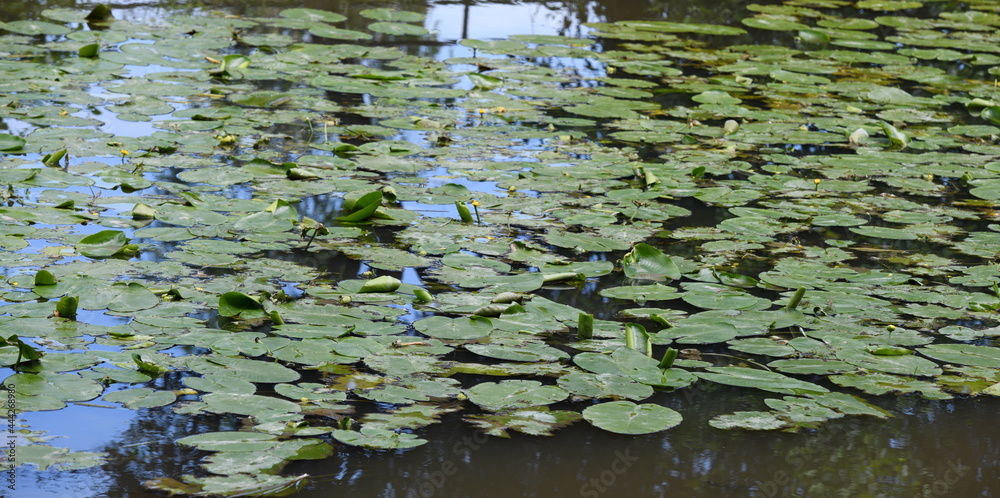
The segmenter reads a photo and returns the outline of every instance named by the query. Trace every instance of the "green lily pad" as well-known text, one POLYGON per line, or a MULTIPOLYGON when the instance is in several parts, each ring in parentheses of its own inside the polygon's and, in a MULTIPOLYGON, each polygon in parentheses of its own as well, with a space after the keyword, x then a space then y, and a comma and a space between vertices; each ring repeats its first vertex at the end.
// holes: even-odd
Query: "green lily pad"
POLYGON ((735 35, 746 34, 745 30, 733 27, 714 24, 684 23, 661 21, 621 21, 614 24, 638 30, 671 33, 687 33, 713 35, 735 35))
POLYGON ((206 410, 216 413, 230 413, 255 416, 269 412, 286 412, 295 413, 300 411, 300 406, 295 403, 281 399, 251 394, 229 393, 214 392, 203 395, 202 399, 206 406, 206 410))
POLYGON ((116 283, 104 288, 98 288, 82 295, 79 304, 81 308, 94 310, 107 308, 110 312, 127 313, 155 307, 161 302, 160 298, 144 286, 136 282, 116 283))
POLYGON ((376 22, 368 25, 368 29, 374 32, 396 36, 421 36, 429 34, 429 31, 423 27, 401 22, 376 22))
POLYGON ((959 344, 934 344, 917 349, 921 354, 946 363, 996 368, 1000 366, 1000 349, 994 347, 959 344))
POLYGON ((372 38, 371 34, 347 29, 337 28, 322 24, 317 24, 309 28, 309 32, 313 35, 318 37, 339 40, 368 40, 372 38))
POLYGON ((54 469, 68 471, 84 469, 100 465, 105 462, 106 454, 93 452, 74 452, 66 448, 61 448, 43 444, 19 445, 17 451, 17 465, 32 464, 40 471, 54 469))
POLYGON ((168 405, 172 403, 176 400, 176 395, 171 391, 158 391, 148 388, 135 388, 106 394, 103 399, 109 402, 120 402, 127 408, 134 409, 155 407, 168 405))
POLYGON ((288 19, 297 19, 309 21, 333 23, 341 22, 347 19, 347 17, 337 13, 322 10, 307 8, 291 8, 280 11, 278 15, 288 19))
POLYGON ((893 392, 906 393, 919 393, 929 399, 952 399, 950 395, 942 391, 938 385, 932 382, 917 380, 911 377, 879 373, 869 374, 845 374, 828 377, 831 381, 838 385, 846 387, 855 387, 869 394, 880 395, 893 392))
POLYGON ((809 26, 796 22, 787 20, 782 18, 763 15, 741 19, 742 24, 753 28, 776 31, 795 31, 808 30, 809 26))
POLYGON ((653 389, 648 385, 637 382, 626 376, 609 373, 597 374, 575 373, 558 378, 558 386, 575 395, 598 399, 603 398, 623 398, 636 401, 640 401, 647 398, 653 394, 653 389))
POLYGON ((278 438, 269 434, 250 432, 227 431, 225 432, 207 432, 181 438, 176 441, 178 444, 195 447, 200 450, 221 452, 228 451, 241 451, 250 452, 261 451, 273 446, 272 442, 278 438))
POLYGON ((404 449, 419 446, 428 442, 412 434, 398 432, 376 428, 362 427, 359 431, 337 430, 333 432, 333 437, 342 443, 353 446, 357 446, 374 449, 404 449))
POLYGON ((822 386, 791 378, 778 373, 757 369, 737 367, 708 367, 705 372, 697 372, 697 376, 706 380, 723 384, 742 387, 753 387, 777 393, 792 394, 826 393, 830 391, 822 386))
POLYGON ((740 411, 732 414, 719 415, 709 420, 709 425, 716 428, 726 430, 733 429, 758 430, 772 430, 784 428, 788 426, 788 422, 780 419, 772 412, 752 411, 740 411))
POLYGON ((641 242, 622 258, 622 267, 626 276, 632 278, 657 279, 678 279, 681 275, 680 270, 672 260, 658 249, 641 242))
POLYGON ((83 378, 77 374, 65 373, 49 373, 44 371, 35 374, 19 373, 9 376, 3 381, 4 385, 13 386, 18 397, 17 410, 29 411, 55 410, 65 407, 65 401, 87 401, 95 398, 103 392, 104 387, 96 381, 83 378))
POLYGON ((663 284, 652 284, 648 285, 635 285, 609 288, 601 290, 599 294, 605 297, 620 299, 630 300, 642 303, 649 301, 658 301, 675 299, 681 296, 675 288, 662 285, 663 284))
POLYGON ((43 21, 37 21, 19 20, 5 23, 1 26, 4 30, 25 35, 64 35, 72 31, 65 26, 43 21))
POLYGON ((488 415, 469 415, 463 419, 488 435, 509 438, 508 431, 512 430, 534 436, 552 436, 554 431, 569 425, 580 419, 581 415, 576 412, 550 410, 546 407, 536 407, 536 408, 516 410, 500 414, 488 415))
POLYGON ((418 331, 433 338, 445 340, 471 340, 478 339, 488 336, 494 329, 493 323, 487 318, 477 316, 452 319, 446 317, 436 316, 414 321, 414 328, 418 331))
POLYGON ((123 249, 129 241, 124 232, 117 230, 104 230, 84 237, 77 243, 76 248, 79 253, 90 258, 104 258, 113 256, 123 249))
POLYGON ((245 318, 264 317, 266 314, 260 300, 239 292, 226 292, 219 297, 219 314, 223 316, 232 317, 239 316, 245 318))
POLYGON ((421 13, 387 8, 373 8, 360 11, 359 14, 363 17, 380 21, 395 22, 419 22, 424 20, 425 16, 421 13))
POLYGON ((478 384, 467 391, 469 400, 484 409, 491 411, 501 411, 547 405, 560 401, 568 397, 568 393, 562 389, 552 385, 542 385, 539 381, 521 380, 504 380, 497 383, 487 382, 478 384))
POLYGON ((632 435, 653 433, 669 429, 678 425, 683 421, 682 416, 677 412, 669 408, 649 403, 638 405, 628 401, 613 401, 590 406, 583 411, 583 417, 594 426, 615 433, 632 435))
POLYGON ((932 361, 914 355, 888 355, 874 354, 867 349, 863 350, 850 347, 846 347, 836 352, 837 358, 858 367, 876 371, 906 375, 914 375, 921 376, 938 375, 942 373, 941 369, 932 361))
POLYGON ((188 367, 199 373, 208 374, 215 373, 257 383, 276 383, 291 382, 299 379, 300 375, 296 372, 275 362, 216 356, 209 357, 198 357, 190 359, 187 363, 188 367))
POLYGON ((897 228, 870 226, 872 227, 852 227, 848 229, 853 232, 860 235, 871 237, 898 240, 915 240, 919 237, 913 231, 897 228))
POLYGON ((20 137, 4 133, 0 133, 0 151, 13 151, 21 149, 26 144, 26 140, 20 137))

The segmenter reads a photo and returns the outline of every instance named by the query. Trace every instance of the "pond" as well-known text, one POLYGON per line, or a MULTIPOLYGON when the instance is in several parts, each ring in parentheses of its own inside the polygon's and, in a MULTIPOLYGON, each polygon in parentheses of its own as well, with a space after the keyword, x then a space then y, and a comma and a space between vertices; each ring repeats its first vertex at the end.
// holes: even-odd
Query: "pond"
POLYGON ((991 0, 959 2, 919 0, 653 1, 507 2, 312 2, 6 3, 0 18, 0 372, 7 393, 2 496, 674 496, 989 496, 998 492, 1000 391, 1000 252, 1000 87, 1000 8, 991 0))

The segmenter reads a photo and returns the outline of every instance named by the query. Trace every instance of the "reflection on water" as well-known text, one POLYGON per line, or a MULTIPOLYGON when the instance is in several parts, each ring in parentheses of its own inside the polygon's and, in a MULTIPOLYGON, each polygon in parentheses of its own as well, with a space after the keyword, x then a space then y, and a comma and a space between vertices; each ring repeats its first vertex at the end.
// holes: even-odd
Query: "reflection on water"
MULTIPOLYGON (((615 435, 578 423, 548 438, 514 434, 508 439, 483 436, 453 415, 418 432, 429 443, 403 452, 376 452, 338 445, 331 459, 292 463, 283 472, 316 476, 300 496, 416 497, 607 496, 987 496, 1000 492, 995 469, 1000 468, 1000 431, 995 422, 1000 399, 932 401, 910 396, 869 399, 899 416, 885 421, 859 416, 828 422, 819 430, 794 433, 719 431, 702 422, 718 414, 760 409, 766 395, 704 383, 680 393, 662 393, 649 401, 674 408, 691 421, 664 433, 635 437, 615 435)), ((199 452, 172 443, 180 437, 209 431, 238 430, 242 424, 236 416, 176 416, 169 407, 132 412, 80 405, 61 411, 23 414, 30 428, 61 435, 68 424, 87 427, 87 431, 51 443, 77 451, 102 451, 110 454, 109 463, 100 468, 69 472, 17 470, 19 496, 151 496, 140 484, 154 477, 204 473, 197 465, 199 452)), ((436 42, 402 45, 409 53, 441 59, 470 56, 470 49, 451 43, 465 37, 488 39, 516 34, 586 35, 585 22, 651 18, 675 21, 732 24, 748 1, 582 1, 544 2, 394 1, 393 7, 425 13, 436 42)), ((185 2, 168 0, 156 2, 108 2, 122 20, 162 20, 177 12, 195 15, 211 8, 251 16, 275 15, 287 7, 307 7, 347 13, 349 29, 361 29, 366 21, 355 13, 386 2, 299 0, 185 2)), ((333 251, 269 256, 304 258, 334 278, 356 278, 366 267, 333 251)), ((618 312, 590 289, 550 290, 546 297, 606 316, 618 312)), ((46 7, 88 8, 69 0, 20 2, 4 0, 0 21, 36 18, 46 7)), ((315 219, 334 218, 340 209, 340 198, 321 196, 305 199, 298 207, 315 219)), ((695 215, 684 220, 686 226, 713 226, 728 213, 686 200, 695 215)), ((158 381, 157 389, 183 389, 181 374, 170 373, 158 381)), ((410 283, 420 280, 414 269, 397 276, 410 283)), ((471 189, 493 187, 485 182, 465 183, 471 189)), ((552 407, 581 410, 578 404, 552 407)))
MULTIPOLYGON (((719 431, 704 424, 684 423, 664 434, 630 437, 595 431, 582 424, 563 429, 553 438, 535 438, 517 434, 508 439, 486 437, 463 425, 444 423, 420 431, 430 442, 418 450, 399 453, 373 452, 360 459, 352 449, 323 462, 296 462, 286 471, 310 473, 319 481, 300 496, 309 497, 340 495, 393 497, 628 496, 643 497, 686 496, 988 496, 997 490, 991 470, 1000 465, 996 439, 987 436, 999 403, 993 399, 975 403, 931 402, 904 397, 886 400, 882 407, 903 415, 885 422, 860 416, 830 422, 820 430, 796 434, 761 432, 719 431), (970 437, 973 431, 985 431, 982 437, 970 437)), ((761 399, 727 388, 697 390, 687 394, 664 394, 651 400, 672 408, 693 419, 760 406, 761 399)))

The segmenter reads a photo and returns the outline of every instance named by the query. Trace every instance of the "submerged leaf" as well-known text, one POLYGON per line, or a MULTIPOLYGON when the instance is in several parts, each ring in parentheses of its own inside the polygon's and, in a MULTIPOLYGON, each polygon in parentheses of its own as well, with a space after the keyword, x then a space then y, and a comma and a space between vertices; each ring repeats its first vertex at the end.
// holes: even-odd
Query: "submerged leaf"
POLYGON ((485 433, 493 436, 509 438, 508 430, 512 430, 534 436, 551 436, 555 430, 560 429, 573 423, 582 417, 578 412, 550 410, 546 407, 536 407, 536 408, 516 410, 492 415, 468 415, 463 419, 485 433))

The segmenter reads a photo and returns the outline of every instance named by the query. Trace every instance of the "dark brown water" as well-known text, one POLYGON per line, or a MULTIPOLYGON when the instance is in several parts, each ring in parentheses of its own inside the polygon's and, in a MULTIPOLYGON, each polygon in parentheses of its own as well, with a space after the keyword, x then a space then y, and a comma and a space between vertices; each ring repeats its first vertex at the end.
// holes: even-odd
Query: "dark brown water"
MULTIPOLYGON (((997 423, 1000 399, 959 397, 948 401, 931 401, 915 396, 866 398, 897 415, 886 421, 857 416, 831 421, 818 428, 797 433, 721 431, 704 423, 715 415, 742 410, 760 410, 767 395, 710 384, 678 393, 664 393, 648 400, 678 410, 687 421, 664 433, 633 437, 610 434, 580 422, 547 438, 515 434, 509 439, 488 437, 472 429, 456 415, 416 432, 430 442, 418 448, 395 452, 377 452, 339 445, 331 459, 292 463, 283 473, 315 476, 298 496, 409 497, 538 497, 791 496, 953 496, 958 497, 989 496, 1000 493, 1000 427, 997 423)), ((18 470, 18 497, 153 496, 140 482, 157 477, 204 473, 197 465, 202 453, 170 444, 177 438, 201 432, 238 429, 240 421, 234 418, 175 416, 170 409, 132 411, 73 407, 56 412, 27 413, 22 416, 33 429, 61 433, 60 427, 86 425, 88 434, 50 442, 75 451, 103 451, 112 455, 107 466, 77 471, 38 471, 31 467, 18 470)), ((511 34, 585 35, 584 22, 635 19, 666 19, 670 21, 733 24, 745 13, 743 1, 604 1, 564 2, 393 2, 392 7, 427 13, 426 27, 437 31, 438 43, 409 46, 413 53, 453 58, 468 50, 452 43, 464 37, 501 38, 511 34)), ((119 19, 158 19, 169 12, 219 10, 250 15, 273 15, 287 7, 308 7, 341 12, 356 20, 352 13, 387 2, 231 0, 208 2, 111 2, 119 19)), ((0 20, 32 19, 48 7, 90 7, 72 2, 4 2, 0 20)), ((180 378, 168 376, 157 381, 159 389, 180 389, 180 378)), ((601 299, 591 297, 593 312, 600 313, 601 299)), ((773 43, 771 39, 738 41, 773 43)))

